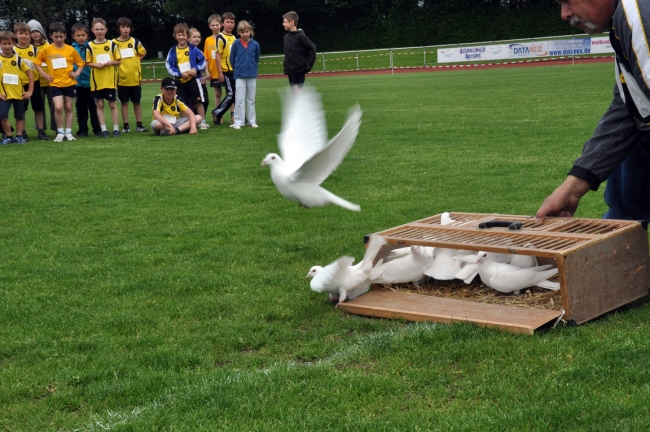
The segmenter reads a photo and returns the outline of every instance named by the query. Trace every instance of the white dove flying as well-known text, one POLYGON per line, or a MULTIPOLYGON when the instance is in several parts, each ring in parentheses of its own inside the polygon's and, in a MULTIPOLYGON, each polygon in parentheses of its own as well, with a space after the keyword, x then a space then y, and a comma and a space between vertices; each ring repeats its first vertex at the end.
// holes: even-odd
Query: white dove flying
POLYGON ((373 267, 373 261, 379 251, 386 241, 383 237, 372 235, 369 239, 366 251, 363 260, 357 264, 353 266, 354 258, 349 256, 344 256, 339 258, 325 267, 317 266, 313 266, 308 272, 307 277, 311 277, 310 287, 313 291, 329 293, 331 301, 338 297, 338 302, 337 306, 348 298, 353 299, 368 291, 370 285, 369 274, 373 267))
POLYGON ((483 283, 489 287, 501 292, 518 294, 521 289, 540 284, 548 279, 558 273, 558 269, 554 268, 546 270, 541 270, 541 268, 549 268, 545 266, 526 268, 521 268, 510 264, 494 262, 484 251, 477 254, 478 260, 478 271, 483 283))
POLYGON ((351 109, 345 124, 339 133, 328 142, 325 116, 319 94, 312 87, 304 87, 300 93, 293 95, 289 90, 285 100, 281 133, 277 136, 281 157, 274 153, 268 154, 260 164, 270 166, 272 180, 282 196, 305 207, 321 207, 331 203, 352 211, 360 211, 360 206, 337 196, 319 186, 340 164, 354 143, 360 127, 362 113, 358 104, 351 109))
POLYGON ((390 284, 411 282, 417 285, 425 276, 424 271, 431 265, 433 258, 425 247, 419 246, 410 246, 411 253, 404 254, 388 262, 377 263, 370 273, 370 278, 373 283, 390 284))

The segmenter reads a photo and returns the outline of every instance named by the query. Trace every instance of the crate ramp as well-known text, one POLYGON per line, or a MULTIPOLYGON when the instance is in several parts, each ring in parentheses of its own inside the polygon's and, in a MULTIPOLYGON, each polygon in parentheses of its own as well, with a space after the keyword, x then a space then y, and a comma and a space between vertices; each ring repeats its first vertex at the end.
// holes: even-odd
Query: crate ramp
POLYGON ((454 223, 440 226, 440 214, 378 232, 388 243, 376 258, 387 255, 390 250, 411 245, 416 245, 536 256, 543 262, 553 262, 558 268, 562 306, 556 310, 550 310, 480 303, 400 292, 372 291, 340 306, 346 312, 371 316, 419 321, 453 322, 468 321, 484 326, 495 327, 517 333, 533 334, 534 330, 556 319, 564 312, 564 319, 580 324, 647 295, 650 284, 650 261, 648 251, 648 235, 639 222, 618 220, 549 217, 541 224, 535 224, 532 216, 462 213, 450 213, 454 223), (478 225, 487 222, 512 222, 521 224, 518 230, 501 227, 482 229, 478 225))

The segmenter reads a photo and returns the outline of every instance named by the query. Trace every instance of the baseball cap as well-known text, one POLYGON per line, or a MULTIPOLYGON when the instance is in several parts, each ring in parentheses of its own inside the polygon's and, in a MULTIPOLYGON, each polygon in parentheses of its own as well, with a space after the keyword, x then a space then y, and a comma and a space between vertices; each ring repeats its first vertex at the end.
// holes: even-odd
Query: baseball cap
POLYGON ((174 88, 173 89, 177 88, 176 85, 176 83, 174 79, 170 77, 167 77, 163 79, 161 84, 161 88, 170 89, 174 88))

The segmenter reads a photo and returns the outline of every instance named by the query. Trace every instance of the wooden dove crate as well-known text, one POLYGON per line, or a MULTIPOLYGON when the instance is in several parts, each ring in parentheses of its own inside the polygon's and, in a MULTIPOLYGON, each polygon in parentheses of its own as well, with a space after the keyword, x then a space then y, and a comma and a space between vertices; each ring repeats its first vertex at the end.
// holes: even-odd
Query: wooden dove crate
POLYGON ((440 225, 440 214, 375 233, 384 237, 388 243, 378 255, 377 259, 387 255, 390 250, 409 245, 416 245, 491 252, 533 255, 542 263, 551 263, 558 267, 562 310, 551 310, 480 303, 400 292, 374 290, 340 306, 346 312, 362 315, 418 321, 452 322, 469 321, 484 326, 496 327, 516 333, 533 334, 535 329, 561 317, 573 324, 580 324, 647 295, 650 287, 650 263, 648 245, 648 235, 639 222, 618 220, 549 217, 542 224, 536 225, 533 218, 525 216, 465 213, 452 213, 453 224, 440 225), (519 223, 520 229, 508 229, 509 222, 519 223), (503 226, 479 228, 480 223, 503 226))

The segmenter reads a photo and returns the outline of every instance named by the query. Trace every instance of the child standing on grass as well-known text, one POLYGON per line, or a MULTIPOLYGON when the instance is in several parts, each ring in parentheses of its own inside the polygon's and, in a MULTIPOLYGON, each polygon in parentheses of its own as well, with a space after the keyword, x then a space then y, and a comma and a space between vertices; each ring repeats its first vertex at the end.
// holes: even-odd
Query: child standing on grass
POLYGON ((116 21, 116 26, 120 33, 119 37, 113 40, 120 52, 121 62, 118 69, 117 92, 118 98, 121 104, 121 112, 124 124, 122 132, 127 133, 131 132, 128 120, 128 111, 129 101, 133 102, 133 107, 136 120, 136 132, 146 132, 147 130, 142 123, 141 94, 141 61, 146 55, 146 51, 140 41, 130 36, 130 34, 134 29, 131 20, 122 16, 116 21))
POLYGON ((167 77, 162 80, 161 87, 162 94, 155 95, 152 113, 154 119, 151 124, 152 131, 158 136, 175 135, 187 132, 190 134, 197 134, 196 123, 203 119, 199 116, 194 114, 191 109, 180 100, 176 95, 177 85, 175 78, 167 77))
MULTIPOLYGON (((50 44, 47 41, 45 32, 41 24, 35 20, 31 20, 27 23, 30 29, 30 35, 33 46, 35 47, 37 52, 50 44)), ((54 106, 49 91, 49 83, 42 77, 39 78, 39 83, 41 91, 41 96, 44 101, 47 100, 48 105, 50 112, 50 130, 56 132, 56 125, 54 113, 54 106)), ((47 117, 44 110, 44 129, 47 129, 47 117)), ((46 134, 42 134, 42 139, 39 134, 39 139, 45 140, 48 139, 46 134)), ((43 69, 47 71, 47 65, 42 64, 43 69)))
POLYGON ((291 11, 283 15, 283 27, 288 32, 284 37, 284 72, 288 77, 290 84, 294 91, 294 93, 299 91, 303 86, 305 81, 305 76, 312 68, 315 62, 316 56, 316 46, 305 34, 302 30, 297 27, 299 18, 297 12, 291 11))
POLYGON ((248 120, 252 128, 257 128, 256 119, 255 101, 256 87, 256 79, 258 75, 258 66, 260 55, 260 49, 259 45, 252 37, 254 34, 252 27, 247 21, 241 21, 237 27, 237 31, 240 38, 233 43, 230 57, 230 61, 234 70, 234 77, 236 85, 235 112, 233 129, 241 129, 245 124, 247 111, 248 120), (247 110, 245 110, 244 99, 246 103, 247 110))
POLYGON ((14 36, 12 32, 6 31, 0 31, 0 122, 5 135, 0 144, 18 143, 22 144, 26 142, 22 135, 24 131, 25 124, 24 109, 24 101, 30 98, 33 92, 34 80, 34 76, 25 61, 14 52, 14 36), (10 124, 8 118, 9 111, 13 105, 14 117, 16 121, 16 138, 13 138, 10 124), (26 92, 23 89, 21 78, 21 74, 25 74, 28 78, 28 88, 26 92))
MULTIPOLYGON (((76 79, 77 83, 76 90, 77 94, 76 103, 77 122, 79 128, 77 132, 77 136, 89 136, 88 120, 90 119, 92 130, 95 136, 101 136, 101 130, 99 121, 97 115, 97 108, 94 99, 91 95, 90 82, 90 68, 84 68, 80 75, 76 79)), ((80 56, 85 62, 88 45, 88 30, 83 24, 77 23, 72 26, 71 30, 74 41, 71 46, 78 52, 80 56)), ((74 72, 78 68, 75 63, 74 72)))
MULTIPOLYGON (((31 100, 39 140, 48 140, 45 130, 44 121, 44 101, 41 92, 39 80, 40 76, 34 67, 34 63, 37 52, 36 48, 31 44, 30 29, 27 23, 23 22, 17 22, 14 27, 14 35, 17 41, 14 50, 23 60, 27 64, 34 76, 33 91, 29 100, 25 100, 24 105, 25 113, 28 109, 31 100)), ((27 74, 21 74, 23 89, 26 93, 29 83, 27 74)), ((28 141, 28 136, 24 129, 22 136, 25 141, 28 141)))
POLYGON ((57 129, 57 135, 54 141, 61 142, 65 139, 69 141, 76 140, 71 132, 73 116, 73 99, 76 95, 76 79, 83 70, 85 65, 84 61, 75 49, 65 43, 66 35, 65 27, 60 23, 54 23, 50 25, 49 32, 53 43, 39 51, 36 60, 36 67, 40 75, 44 77, 50 84, 50 93, 55 109, 55 118, 57 129), (46 63, 50 74, 46 73, 39 64, 46 63), (73 72, 73 64, 77 65, 78 69, 73 72), (64 128, 64 109, 65 111, 65 131, 64 128))
MULTIPOLYGON (((201 92, 203 100, 201 104, 196 103, 194 112, 201 116, 202 120, 198 127, 201 129, 209 129, 209 124, 205 120, 205 115, 209 102, 209 97, 206 85, 206 78, 200 70, 197 76, 197 83, 201 88, 201 92)), ((197 48, 201 42, 201 33, 195 28, 190 28, 189 31, 190 38, 189 39, 189 43, 197 48)), ((206 65, 207 67, 207 60, 206 65)))
POLYGON ((113 125, 113 137, 120 137, 119 126, 119 121, 116 103, 116 69, 121 63, 121 57, 117 45, 112 41, 107 40, 105 37, 107 29, 106 21, 101 18, 97 18, 93 20, 91 30, 95 36, 95 40, 89 43, 86 56, 86 66, 91 67, 90 79, 92 96, 94 97, 97 107, 97 114, 99 121, 101 130, 102 138, 108 138, 109 134, 107 130, 104 112, 104 100, 108 101, 113 125))
POLYGON ((223 116, 229 108, 233 105, 235 96, 235 86, 232 66, 230 63, 230 49, 236 38, 232 33, 235 27, 235 15, 230 12, 225 12, 222 17, 223 31, 217 36, 217 53, 216 53, 218 80, 226 89, 226 96, 216 108, 211 113, 213 118, 213 122, 217 125, 221 124, 223 116))
POLYGON ((212 32, 212 36, 206 38, 203 53, 207 61, 206 72, 206 77, 210 82, 210 87, 214 89, 214 99, 217 106, 221 103, 221 99, 222 93, 221 88, 221 84, 218 79, 217 58, 217 40, 218 36, 221 31, 221 17, 217 14, 213 14, 208 19, 209 28, 212 32))
POLYGON ((170 49, 166 61, 166 66, 169 74, 176 78, 175 82, 177 87, 179 98, 192 110, 197 106, 203 103, 202 89, 197 78, 200 78, 200 71, 204 70, 206 66, 206 60, 202 53, 199 49, 188 42, 189 38, 189 27, 184 23, 178 23, 174 28, 173 32, 178 44, 170 49))

